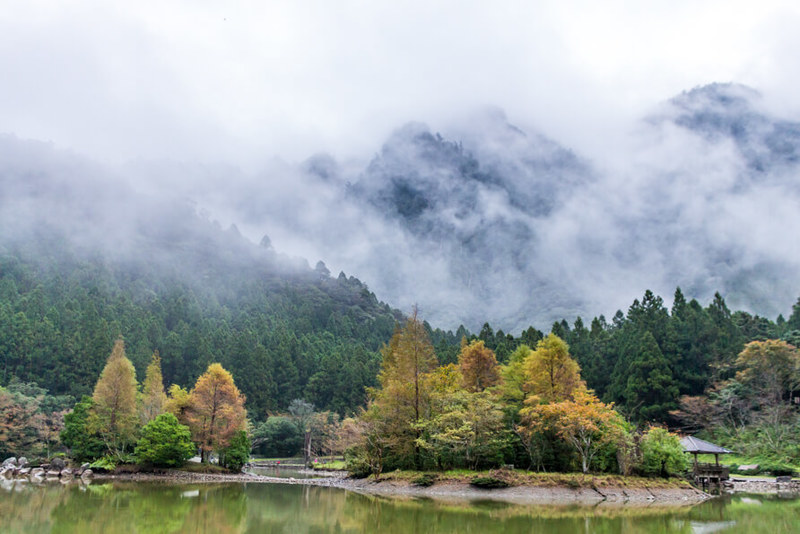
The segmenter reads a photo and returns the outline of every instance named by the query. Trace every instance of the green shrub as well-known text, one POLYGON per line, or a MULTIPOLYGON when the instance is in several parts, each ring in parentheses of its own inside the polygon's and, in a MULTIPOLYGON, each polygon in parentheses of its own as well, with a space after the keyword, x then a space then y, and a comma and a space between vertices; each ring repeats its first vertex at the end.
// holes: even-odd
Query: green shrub
POLYGON ((678 436, 669 432, 665 428, 651 427, 643 436, 640 443, 642 458, 639 469, 645 476, 661 476, 665 478, 682 473, 688 469, 688 461, 681 445, 678 436))
POLYGON ((485 489, 490 489, 505 488, 509 486, 509 485, 506 481, 492 477, 475 477, 470 481, 470 485, 480 488, 485 489))
POLYGON ((436 475, 429 473, 423 473, 411 480, 411 484, 420 487, 429 487, 433 485, 436 480, 436 475))
POLYGON ((135 447, 135 455, 139 463, 162 467, 175 467, 181 465, 195 454, 196 448, 192 441, 189 428, 179 423, 176 417, 171 412, 160 415, 142 428, 142 436, 135 447))
POLYGON ((93 404, 91 397, 84 396, 64 418, 64 427, 60 434, 61 443, 70 449, 70 456, 78 462, 93 461, 102 457, 107 449, 101 437, 88 431, 87 426, 88 416, 93 404))
POLYGON ((372 469, 364 455, 356 452, 352 450, 348 450, 345 454, 345 468, 352 478, 365 478, 372 474, 372 469))
POLYGON ((240 430, 233 437, 228 447, 219 451, 219 462, 221 466, 234 471, 240 471, 249 460, 251 447, 251 443, 245 431, 240 430))
POLYGON ((106 455, 96 460, 90 464, 90 468, 94 470, 105 471, 113 471, 117 466, 117 459, 110 455, 106 455))

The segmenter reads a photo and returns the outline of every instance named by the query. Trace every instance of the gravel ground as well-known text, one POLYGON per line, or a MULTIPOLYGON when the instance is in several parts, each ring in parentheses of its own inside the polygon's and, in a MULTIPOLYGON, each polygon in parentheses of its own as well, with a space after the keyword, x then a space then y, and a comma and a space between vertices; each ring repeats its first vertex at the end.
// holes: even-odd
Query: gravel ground
POLYGON ((226 482, 267 483, 332 487, 341 488, 363 494, 385 496, 422 497, 451 502, 464 502, 472 500, 495 500, 518 504, 565 504, 669 506, 692 505, 708 499, 709 495, 695 489, 653 489, 603 488, 599 490, 588 488, 575 489, 563 487, 518 486, 491 490, 476 488, 464 482, 439 482, 427 488, 413 485, 406 481, 386 481, 376 482, 365 479, 349 479, 344 472, 329 473, 324 477, 307 479, 281 478, 249 474, 207 474, 170 471, 163 474, 151 474, 143 473, 112 475, 100 474, 95 477, 96 481, 111 480, 153 481, 191 483, 226 482))

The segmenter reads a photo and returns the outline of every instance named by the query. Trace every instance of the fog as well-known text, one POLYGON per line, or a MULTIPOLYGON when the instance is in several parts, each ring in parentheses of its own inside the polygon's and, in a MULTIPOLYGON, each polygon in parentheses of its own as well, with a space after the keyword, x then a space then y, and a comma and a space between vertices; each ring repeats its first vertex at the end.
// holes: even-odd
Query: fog
POLYGON ((626 2, 508 2, 468 6, 458 2, 339 3, 171 2, 111 6, 95 0, 70 3, 12 0, 0 15, 0 132, 3 234, 25 230, 31 221, 47 220, 90 249, 95 243, 134 256, 141 247, 141 221, 183 229, 189 213, 237 229, 255 245, 267 234, 276 251, 361 278, 382 300, 407 311, 415 303, 434 326, 479 328, 484 321, 508 331, 623 310, 648 287, 669 299, 676 286, 704 301, 720 290, 732 306, 771 316, 788 312, 800 291, 797 224, 800 115, 794 59, 800 10, 791 2, 671 2, 667 8, 631 8, 626 2))

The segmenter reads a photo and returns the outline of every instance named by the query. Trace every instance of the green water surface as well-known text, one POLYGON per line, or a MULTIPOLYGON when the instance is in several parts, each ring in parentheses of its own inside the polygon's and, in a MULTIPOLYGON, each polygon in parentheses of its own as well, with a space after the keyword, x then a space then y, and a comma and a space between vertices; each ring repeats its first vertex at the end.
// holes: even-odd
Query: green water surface
POLYGON ((756 533, 775 534, 800 532, 800 499, 749 495, 717 498, 695 506, 679 508, 616 506, 521 506, 487 501, 464 504, 449 504, 423 499, 392 499, 366 496, 331 488, 292 485, 243 483, 219 484, 182 484, 121 482, 84 485, 51 483, 42 485, 16 482, 4 484, 0 490, 0 533, 77 533, 103 534, 126 533, 387 533, 505 533, 618 533, 622 534, 651 533, 756 533))

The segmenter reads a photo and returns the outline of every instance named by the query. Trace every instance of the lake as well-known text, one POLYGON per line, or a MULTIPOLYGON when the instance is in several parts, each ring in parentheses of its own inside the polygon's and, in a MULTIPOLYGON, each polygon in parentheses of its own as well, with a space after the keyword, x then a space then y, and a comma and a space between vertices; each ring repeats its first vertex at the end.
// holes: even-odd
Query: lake
POLYGON ((476 533, 556 533, 560 534, 591 533, 615 534, 660 533, 710 534, 717 533, 779 534, 800 532, 800 500, 758 495, 741 495, 717 498, 690 508, 664 509, 656 507, 568 506, 519 506, 487 501, 464 504, 451 504, 421 499, 391 499, 366 496, 334 488, 295 485, 247 483, 188 484, 96 481, 89 485, 52 483, 38 484, 4 481, 0 493, 0 533, 103 533, 289 533, 296 534, 351 533, 476 533))

